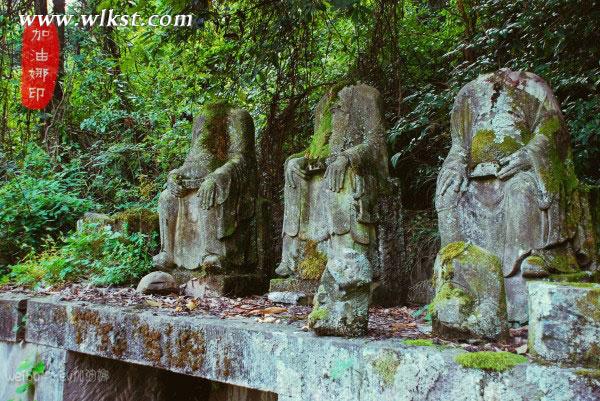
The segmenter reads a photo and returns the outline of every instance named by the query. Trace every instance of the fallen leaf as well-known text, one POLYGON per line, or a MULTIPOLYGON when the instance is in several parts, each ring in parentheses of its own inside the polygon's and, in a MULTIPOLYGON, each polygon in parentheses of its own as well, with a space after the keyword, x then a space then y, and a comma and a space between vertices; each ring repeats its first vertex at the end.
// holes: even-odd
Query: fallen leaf
POLYGON ((249 312, 250 315, 264 315, 277 314, 285 312, 287 312, 287 308, 286 308, 274 306, 273 307, 269 307, 262 309, 255 309, 249 312))
POLYGON ((197 308, 198 305, 192 300, 191 300, 186 303, 186 308, 191 311, 197 308))
POLYGON ((161 303, 157 301, 149 299, 146 299, 146 304, 153 307, 160 307, 161 305, 161 303))

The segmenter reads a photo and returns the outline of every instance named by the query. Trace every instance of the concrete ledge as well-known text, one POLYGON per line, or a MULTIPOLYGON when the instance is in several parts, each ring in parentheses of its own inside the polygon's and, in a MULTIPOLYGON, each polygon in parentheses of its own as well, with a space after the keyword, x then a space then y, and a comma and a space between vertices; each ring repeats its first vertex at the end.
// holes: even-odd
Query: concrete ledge
POLYGON ((277 393, 280 400, 292 401, 327 400, 379 400, 383 401, 420 400, 488 400, 519 401, 532 399, 552 401, 595 400, 600 398, 600 381, 592 377, 580 375, 573 369, 527 363, 502 373, 493 373, 475 369, 465 369, 454 362, 454 357, 464 350, 449 348, 406 346, 399 340, 384 340, 348 339, 316 336, 292 326, 258 323, 248 320, 224 320, 208 317, 171 316, 159 309, 116 307, 77 302, 58 302, 46 297, 28 300, 27 340, 38 344, 162 369, 243 387, 277 393))
POLYGON ((24 317, 26 306, 27 296, 20 294, 0 294, 0 341, 13 342, 19 341, 23 339, 25 326, 24 317))
POLYGON ((529 298, 529 348, 531 353, 550 362, 582 366, 596 369, 600 369, 600 284, 582 283, 561 283, 534 281, 528 284, 529 298))

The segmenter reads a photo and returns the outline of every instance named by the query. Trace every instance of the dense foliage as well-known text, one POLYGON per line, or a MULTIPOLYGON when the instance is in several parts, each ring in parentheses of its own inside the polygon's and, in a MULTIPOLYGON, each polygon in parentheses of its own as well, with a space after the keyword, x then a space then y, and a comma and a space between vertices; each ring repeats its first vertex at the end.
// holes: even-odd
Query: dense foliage
POLYGON ((449 145, 448 117, 453 98, 462 85, 482 73, 506 67, 537 72, 554 87, 570 125, 578 173, 589 184, 599 184, 600 68, 600 43, 597 39, 600 3, 593 0, 407 0, 399 1, 373 0, 206 1, 152 0, 148 1, 98 0, 72 3, 70 14, 93 13, 108 7, 129 14, 195 14, 193 28, 93 27, 67 26, 63 45, 64 71, 60 79, 60 95, 45 112, 26 111, 19 102, 20 13, 33 13, 34 6, 44 0, 9 1, 0 6, 0 244, 0 265, 14 264, 32 250, 41 249, 46 237, 58 238, 67 232, 84 210, 112 212, 136 206, 154 206, 168 171, 180 164, 188 148, 192 117, 204 102, 222 98, 249 109, 257 127, 257 151, 261 174, 260 194, 271 218, 272 266, 277 256, 281 220, 282 164, 287 156, 307 147, 312 129, 312 109, 327 87, 341 81, 363 81, 376 87, 383 93, 393 173, 402 179, 404 206, 412 210, 407 245, 414 246, 414 265, 429 264, 435 245, 420 258, 418 242, 436 243, 435 217, 431 210, 436 174, 449 145))

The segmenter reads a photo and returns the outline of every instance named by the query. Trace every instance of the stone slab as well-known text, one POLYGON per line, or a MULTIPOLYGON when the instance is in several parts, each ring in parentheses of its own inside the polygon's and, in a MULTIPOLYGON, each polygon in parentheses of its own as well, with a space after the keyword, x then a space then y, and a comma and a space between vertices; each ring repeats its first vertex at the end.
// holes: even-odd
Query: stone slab
POLYGON ((528 283, 529 305, 529 349, 535 355, 548 361, 600 369, 600 284, 584 284, 540 282, 528 283))
POLYGON ((19 341, 23 338, 24 332, 24 318, 27 299, 27 296, 20 294, 2 293, 0 297, 0 341, 5 341, 14 342, 19 341))
POLYGON ((266 293, 268 279, 262 275, 252 274, 210 275, 204 275, 195 271, 184 271, 184 269, 177 269, 169 272, 174 276, 177 283, 185 284, 183 290, 186 295, 200 297, 204 296, 204 294, 209 295, 240 297, 266 293), (190 282, 194 283, 192 287, 198 288, 189 288, 190 282))
MULTIPOLYGON (((159 309, 108 306, 74 302, 59 302, 48 299, 29 300, 29 308, 36 308, 38 316, 55 313, 58 306, 64 307, 66 319, 62 322, 48 318, 48 329, 58 332, 61 326, 64 333, 64 347, 69 350, 159 368, 243 387, 276 393, 283 399, 291 401, 362 400, 398 401, 407 400, 494 400, 513 401, 531 399, 551 401, 594 400, 600 398, 600 380, 580 375, 576 369, 526 363, 503 373, 492 373, 480 370, 462 368, 453 360, 463 349, 407 346, 397 339, 381 340, 318 337, 293 326, 259 323, 247 319, 231 320, 194 316, 171 316, 159 309)), ((27 336, 41 340, 41 336, 27 336)))
POLYGON ((275 279, 271 279, 269 285, 269 292, 301 292, 311 296, 312 297, 316 292, 318 288, 319 284, 319 280, 305 280, 293 278, 277 278, 275 279))
POLYGON ((24 361, 39 362, 44 362, 45 372, 41 375, 35 376, 33 389, 30 393, 31 398, 26 399, 41 401, 63 401, 63 383, 65 375, 65 362, 66 350, 54 348, 37 344, 4 342, 0 340, 0 400, 20 400, 25 394, 17 394, 16 389, 27 382, 27 371, 19 371, 19 367, 24 361))

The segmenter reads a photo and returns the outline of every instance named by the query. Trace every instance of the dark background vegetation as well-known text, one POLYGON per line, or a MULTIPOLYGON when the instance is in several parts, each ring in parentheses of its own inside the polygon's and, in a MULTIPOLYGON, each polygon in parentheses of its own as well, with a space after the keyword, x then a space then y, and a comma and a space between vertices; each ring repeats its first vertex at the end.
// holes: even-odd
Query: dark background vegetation
MULTIPOLYGON (((449 146, 449 108, 460 87, 478 75, 505 67, 532 71, 547 80, 556 92, 570 127, 578 175, 589 184, 599 184, 600 128, 600 2, 589 0, 477 0, 287 0, 193 1, 175 0, 81 0, 71 4, 71 14, 90 14, 107 7, 129 14, 195 14, 194 28, 82 28, 71 25, 63 31, 63 70, 54 102, 43 112, 29 111, 20 106, 19 92, 21 31, 17 15, 45 11, 45 0, 4 0, 0 8, 0 276, 9 271, 8 265, 47 262, 60 278, 68 277, 56 263, 71 265, 77 260, 96 257, 60 248, 82 246, 93 240, 68 233, 83 211, 114 212, 135 207, 154 207, 168 171, 181 164, 189 143, 192 117, 204 103, 223 98, 249 109, 257 127, 257 151, 260 169, 260 195, 270 218, 268 264, 277 262, 282 210, 283 161, 306 146, 312 130, 313 108, 328 86, 342 80, 365 82, 381 90, 384 100, 392 171, 402 182, 408 267, 414 272, 413 282, 426 279, 438 246, 436 220, 432 205, 437 172, 449 146)), ((141 252, 143 240, 129 238, 129 253, 141 252)), ((55 0, 54 13, 64 11, 64 2, 55 0)), ((138 255, 135 263, 142 265, 149 260, 138 255)), ((111 260, 112 247, 104 255, 111 260)))

